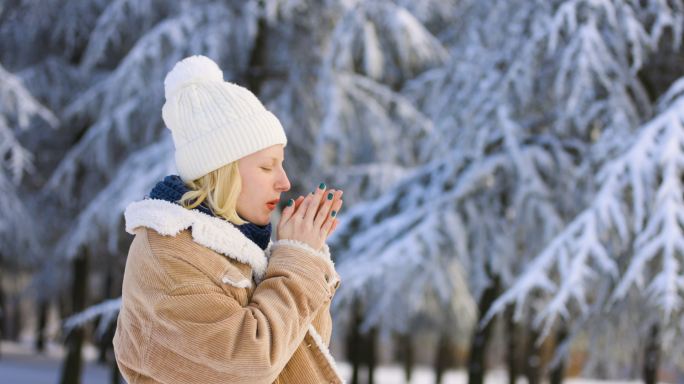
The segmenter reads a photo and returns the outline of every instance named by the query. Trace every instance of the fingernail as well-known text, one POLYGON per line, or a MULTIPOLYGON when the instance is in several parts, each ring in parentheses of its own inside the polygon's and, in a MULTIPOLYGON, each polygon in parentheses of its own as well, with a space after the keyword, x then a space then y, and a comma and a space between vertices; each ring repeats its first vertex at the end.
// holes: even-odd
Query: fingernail
POLYGON ((331 213, 331 216, 334 217, 335 217, 337 213, 334 209, 331 213))
POLYGON ((325 183, 320 183, 319 188, 320 189, 325 189, 326 186, 325 183))
POLYGON ((333 193, 329 193, 327 196, 328 201, 329 200, 332 200, 333 198, 333 193))
POLYGON ((287 206, 292 206, 293 202, 294 203, 293 199, 289 199, 287 203, 287 206))

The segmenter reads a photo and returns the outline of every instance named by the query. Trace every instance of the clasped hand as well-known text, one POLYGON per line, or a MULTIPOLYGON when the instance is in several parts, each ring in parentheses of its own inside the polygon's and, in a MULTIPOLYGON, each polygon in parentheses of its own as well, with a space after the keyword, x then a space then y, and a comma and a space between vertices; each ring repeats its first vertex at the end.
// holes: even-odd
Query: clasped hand
POLYGON ((336 217, 343 203, 341 199, 343 191, 331 189, 327 191, 323 182, 315 191, 305 197, 299 196, 296 200, 290 199, 282 213, 280 220, 277 226, 277 239, 287 239, 299 241, 307 244, 316 250, 320 250, 329 236, 337 226, 337 221, 336 217))

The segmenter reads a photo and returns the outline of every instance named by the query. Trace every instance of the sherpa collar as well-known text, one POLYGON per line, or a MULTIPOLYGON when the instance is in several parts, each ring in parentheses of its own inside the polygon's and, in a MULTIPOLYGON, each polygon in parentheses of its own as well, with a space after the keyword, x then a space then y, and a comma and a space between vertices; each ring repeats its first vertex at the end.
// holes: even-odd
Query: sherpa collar
POLYGON ((167 201, 155 199, 147 199, 129 204, 124 213, 127 233, 134 234, 135 229, 139 227, 146 227, 154 230, 162 235, 173 236, 190 227, 193 240, 197 243, 223 255, 251 266, 255 278, 260 279, 264 275, 268 261, 266 255, 270 253, 271 243, 264 251, 229 222, 206 214, 196 210, 190 210, 176 204, 167 201))
MULTIPOLYGON (((149 193, 149 198, 163 200, 178 204, 184 194, 190 190, 178 175, 168 175, 158 182, 149 193)), ((259 225, 250 222, 246 222, 240 225, 234 226, 247 237, 258 245, 261 249, 265 250, 270 243, 272 227, 270 222, 265 225, 259 225)), ((194 208, 208 215, 217 217, 204 201, 199 205, 194 208)))

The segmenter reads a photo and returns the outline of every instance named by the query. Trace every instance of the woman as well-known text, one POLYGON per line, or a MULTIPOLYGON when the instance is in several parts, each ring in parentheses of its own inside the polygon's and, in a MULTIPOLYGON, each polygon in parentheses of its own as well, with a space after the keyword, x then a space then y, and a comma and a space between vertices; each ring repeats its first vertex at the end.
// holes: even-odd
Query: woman
POLYGON ((288 201, 277 227, 277 241, 271 242, 270 216, 283 192, 289 191, 290 184, 282 165, 284 159, 285 133, 278 120, 246 89, 224 81, 219 67, 207 57, 193 56, 178 62, 165 79, 165 103, 162 110, 164 122, 172 133, 179 176, 168 176, 151 191, 149 198, 131 204, 125 211, 126 230, 135 236, 129 251, 123 283, 122 303, 114 339, 114 346, 118 365, 128 383, 338 383, 343 382, 327 347, 332 327, 329 306, 339 282, 325 241, 336 225, 335 217, 342 204, 341 191, 326 191, 324 183, 308 196, 288 201))

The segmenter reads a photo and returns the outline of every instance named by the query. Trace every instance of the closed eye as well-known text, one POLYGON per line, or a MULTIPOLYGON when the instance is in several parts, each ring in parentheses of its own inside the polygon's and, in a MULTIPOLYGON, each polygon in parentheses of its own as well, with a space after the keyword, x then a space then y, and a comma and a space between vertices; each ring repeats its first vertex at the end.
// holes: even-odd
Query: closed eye
POLYGON ((270 171, 273 169, 266 167, 262 167, 260 168, 266 171, 270 171))

